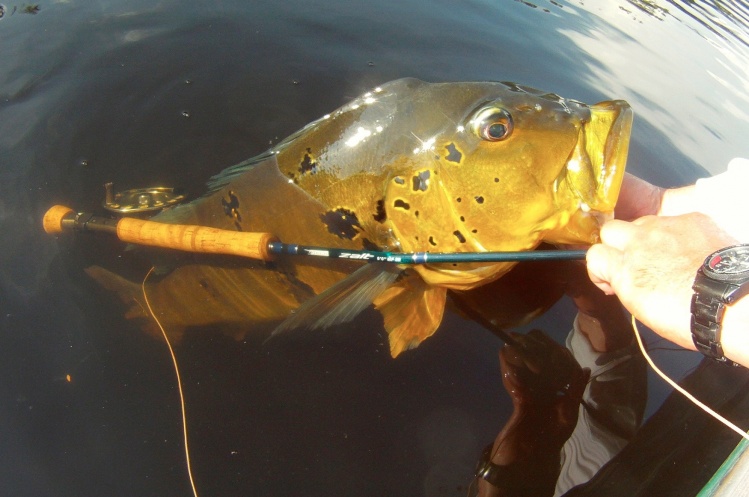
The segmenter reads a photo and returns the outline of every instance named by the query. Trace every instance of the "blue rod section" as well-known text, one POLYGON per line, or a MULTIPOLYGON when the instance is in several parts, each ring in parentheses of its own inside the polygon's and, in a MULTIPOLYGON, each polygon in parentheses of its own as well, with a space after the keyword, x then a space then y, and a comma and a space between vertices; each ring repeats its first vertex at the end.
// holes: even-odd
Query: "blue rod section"
POLYGON ((586 250, 553 250, 531 251, 489 252, 478 252, 436 253, 426 252, 406 253, 317 247, 271 242, 269 246, 269 252, 273 254, 302 255, 320 257, 359 260, 369 262, 390 262, 400 264, 451 263, 489 262, 512 262, 558 260, 585 260, 586 250))

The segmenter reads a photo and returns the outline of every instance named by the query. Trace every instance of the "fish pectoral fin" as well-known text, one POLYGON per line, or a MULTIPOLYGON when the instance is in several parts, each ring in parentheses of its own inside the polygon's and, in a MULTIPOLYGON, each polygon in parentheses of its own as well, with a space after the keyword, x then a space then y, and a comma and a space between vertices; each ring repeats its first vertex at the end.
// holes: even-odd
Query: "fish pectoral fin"
POLYGON ((414 348, 434 333, 441 323, 446 302, 446 288, 429 285, 416 272, 410 272, 409 276, 400 280, 380 295, 374 302, 376 308, 383 316, 385 327, 388 334, 392 358, 398 356, 401 352, 414 348))
POLYGON ((269 338, 294 330, 313 330, 326 328, 353 320, 360 313, 372 304, 374 299, 389 287, 404 270, 390 263, 375 263, 366 264, 353 273, 303 304, 292 314, 276 327, 269 338))

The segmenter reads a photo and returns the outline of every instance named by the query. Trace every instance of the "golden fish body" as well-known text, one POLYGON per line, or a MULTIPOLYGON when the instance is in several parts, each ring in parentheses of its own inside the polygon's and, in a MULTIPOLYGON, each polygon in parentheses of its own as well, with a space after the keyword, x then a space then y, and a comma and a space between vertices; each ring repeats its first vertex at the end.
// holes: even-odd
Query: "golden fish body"
MULTIPOLYGON (((287 243, 350 248, 376 248, 393 251, 472 252, 534 249, 541 241, 553 243, 595 243, 601 216, 612 214, 625 168, 633 112, 624 101, 609 101, 590 106, 518 85, 496 82, 431 84, 412 79, 402 79, 380 86, 298 131, 265 154, 228 169, 211 179, 207 196, 157 216, 154 220, 205 225, 228 229, 271 232, 287 243)), ((178 266, 153 289, 154 296, 180 325, 225 321, 277 321, 305 300, 345 278, 357 266, 329 260, 280 259, 271 267, 251 261, 214 262, 199 258, 178 266)), ((433 334, 441 320, 447 289, 466 290, 492 281, 512 268, 509 263, 476 263, 456 265, 422 265, 406 272, 391 287, 372 297, 389 333, 393 356, 433 334)))
MULTIPOLYGON (((454 83, 430 84, 407 78, 380 87, 311 125, 276 148, 279 170, 301 188, 330 209, 353 213, 358 222, 356 238, 406 251, 472 252, 533 249, 542 239, 552 243, 592 243, 597 239, 598 215, 612 213, 625 165, 632 117, 631 108, 621 100, 589 106, 518 85, 499 83, 454 83), (493 125, 499 134, 495 138, 488 134, 493 125)), ((509 269, 509 263, 453 268, 425 265, 417 269, 428 283, 456 289, 467 289, 486 282, 509 269)))

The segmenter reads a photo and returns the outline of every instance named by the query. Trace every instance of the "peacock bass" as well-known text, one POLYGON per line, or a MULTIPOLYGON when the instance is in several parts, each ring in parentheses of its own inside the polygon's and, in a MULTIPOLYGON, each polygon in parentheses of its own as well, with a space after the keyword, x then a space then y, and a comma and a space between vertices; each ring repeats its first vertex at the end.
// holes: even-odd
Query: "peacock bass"
MULTIPOLYGON (((616 100, 589 105, 513 83, 487 82, 428 83, 413 79, 401 79, 380 86, 302 128, 265 153, 227 169, 210 179, 205 196, 157 215, 155 221, 201 225, 245 231, 271 232, 284 241, 309 245, 398 251, 467 252, 532 250, 540 243, 588 244, 596 241, 601 220, 613 213, 624 172, 633 115, 627 102, 616 100)), ((512 267, 513 263, 426 264, 407 269, 337 260, 280 258, 271 263, 183 254, 166 273, 148 285, 149 298, 161 322, 174 334, 193 327, 221 324, 241 333, 254 329, 319 328, 346 321, 371 304, 381 313, 393 356, 415 346, 436 331, 443 316, 447 290, 467 290, 499 278, 512 267), (277 327, 291 313, 293 317, 277 327)), ((95 266, 87 271, 107 287, 135 296, 134 284, 95 266)))

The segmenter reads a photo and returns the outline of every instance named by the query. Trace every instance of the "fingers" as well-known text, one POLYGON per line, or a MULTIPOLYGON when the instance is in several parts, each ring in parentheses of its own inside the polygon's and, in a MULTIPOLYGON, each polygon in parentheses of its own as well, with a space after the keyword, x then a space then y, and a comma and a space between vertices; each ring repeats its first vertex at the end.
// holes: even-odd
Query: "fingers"
POLYGON ((637 237, 638 233, 643 225, 651 223, 655 216, 646 216, 631 222, 627 222, 619 220, 613 220, 606 223, 601 229, 600 235, 602 243, 611 247, 621 250, 626 249, 637 237))
POLYGON ((655 214, 658 212, 665 190, 649 183, 628 173, 625 173, 618 201, 615 209, 616 219, 632 220, 645 215, 655 214))
POLYGON ((594 245, 587 252, 586 259, 588 274, 592 282, 600 289, 609 295, 614 294, 617 287, 617 275, 621 275, 621 270, 624 266, 624 253, 641 240, 644 228, 655 220, 655 216, 646 216, 631 222, 613 220, 606 223, 602 228, 600 234, 602 243, 594 245))
POLYGON ((623 254, 620 250, 603 244, 596 244, 589 249, 586 256, 588 274, 592 282, 601 290, 608 295, 614 294, 614 289, 611 283, 617 268, 621 267, 621 262, 623 254))

